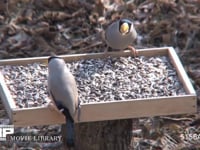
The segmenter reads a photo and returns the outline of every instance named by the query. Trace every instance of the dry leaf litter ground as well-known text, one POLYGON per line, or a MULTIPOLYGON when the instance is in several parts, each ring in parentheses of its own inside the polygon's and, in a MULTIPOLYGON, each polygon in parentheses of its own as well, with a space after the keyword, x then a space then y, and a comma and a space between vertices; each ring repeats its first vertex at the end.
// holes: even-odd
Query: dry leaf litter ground
MULTIPOLYGON (((51 51, 60 54, 82 53, 91 52, 102 52, 106 47, 105 43, 101 38, 101 31, 114 20, 124 17, 134 19, 134 23, 138 34, 138 38, 135 44, 136 48, 171 46, 175 48, 182 61, 184 66, 190 77, 199 98, 200 92, 200 53, 198 52, 200 45, 200 15, 200 1, 196 0, 170 1, 166 0, 126 1, 115 0, 105 1, 101 0, 95 1, 79 1, 71 0, 67 1, 33 0, 18 0, 14 1, 1 1, 0 4, 0 59, 11 58, 15 58, 39 56, 44 56, 49 55, 51 51)), ((141 118, 134 122, 133 131, 132 149, 199 149, 199 138, 188 139, 184 136, 190 133, 195 134, 200 134, 199 123, 199 113, 195 114, 179 115, 171 117, 149 118, 141 118), (189 125, 193 122, 194 126, 189 125)), ((21 143, 12 143, 0 142, 1 149, 35 148, 42 149, 57 149, 61 148, 61 142, 49 143, 35 143, 31 142, 21 143)), ((18 128, 16 130, 16 134, 25 135, 28 133, 46 135, 60 135, 60 130, 59 126, 55 125, 53 126, 18 128)), ((0 104, 1 109, 0 112, 1 118, 0 123, 5 124, 10 123, 2 104, 0 104)), ((39 95, 35 95, 36 100, 39 95)))

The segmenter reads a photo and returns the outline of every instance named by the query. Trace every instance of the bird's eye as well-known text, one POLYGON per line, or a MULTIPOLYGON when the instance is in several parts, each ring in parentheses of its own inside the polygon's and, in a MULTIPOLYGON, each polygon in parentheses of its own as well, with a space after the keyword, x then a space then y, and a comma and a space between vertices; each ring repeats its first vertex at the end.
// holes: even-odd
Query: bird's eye
POLYGON ((129 27, 128 23, 125 22, 121 24, 120 29, 120 33, 125 34, 129 32, 129 27))

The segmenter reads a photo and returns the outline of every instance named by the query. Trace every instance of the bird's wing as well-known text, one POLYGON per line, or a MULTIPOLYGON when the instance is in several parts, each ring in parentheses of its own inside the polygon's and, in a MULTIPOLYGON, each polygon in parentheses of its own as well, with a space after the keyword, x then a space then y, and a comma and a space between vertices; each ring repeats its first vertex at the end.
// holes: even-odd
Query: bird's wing
POLYGON ((53 101, 59 110, 60 110, 64 108, 61 103, 60 104, 58 100, 57 102, 51 90, 49 90, 49 92, 53 100, 53 101))
POLYGON ((55 102, 56 107, 57 105, 58 110, 62 111, 62 112, 65 116, 65 117, 69 119, 73 122, 74 122, 74 120, 70 114, 68 109, 62 105, 59 101, 55 100, 55 98, 50 90, 50 93, 54 102, 55 102))

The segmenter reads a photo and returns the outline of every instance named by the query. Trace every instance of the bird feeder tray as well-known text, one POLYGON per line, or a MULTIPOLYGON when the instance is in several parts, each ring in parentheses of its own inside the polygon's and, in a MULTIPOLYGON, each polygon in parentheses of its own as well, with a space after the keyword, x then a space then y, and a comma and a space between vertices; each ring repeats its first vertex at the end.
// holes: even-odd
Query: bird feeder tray
MULTIPOLYGON (((172 47, 164 47, 162 48, 154 48, 142 49, 138 50, 138 55, 141 56, 153 57, 156 56, 166 56, 169 58, 170 62, 176 70, 179 79, 184 88, 186 94, 182 95, 172 96, 166 96, 146 98, 135 99, 115 101, 112 101, 81 104, 79 120, 77 114, 75 117, 75 122, 88 122, 110 120, 126 119, 130 118, 147 117, 165 115, 183 114, 190 113, 195 113, 197 110, 196 98, 196 94, 188 77, 175 51, 172 47)), ((64 116, 60 112, 54 111, 49 107, 45 105, 35 107, 21 108, 17 107, 13 97, 6 83, 4 78, 3 73, 0 72, 0 92, 1 98, 11 121, 15 126, 23 127, 24 126, 42 125, 61 124, 65 122, 64 116)), ((126 57, 131 56, 131 52, 127 50, 123 51, 102 53, 75 54, 71 55, 59 55, 67 62, 72 62, 80 60, 103 58, 110 56, 111 57, 126 57)), ((47 62, 47 57, 31 57, 33 58, 8 59, 0 60, 0 66, 11 65, 25 65, 35 63, 42 63, 47 62)))

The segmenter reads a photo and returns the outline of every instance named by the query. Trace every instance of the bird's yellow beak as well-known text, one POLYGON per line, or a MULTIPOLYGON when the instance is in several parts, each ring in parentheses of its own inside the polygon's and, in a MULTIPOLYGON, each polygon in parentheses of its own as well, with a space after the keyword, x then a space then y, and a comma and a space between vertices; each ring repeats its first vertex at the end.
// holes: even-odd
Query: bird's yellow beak
POLYGON ((129 26, 128 23, 124 22, 120 27, 120 31, 122 34, 126 34, 129 30, 129 26))

